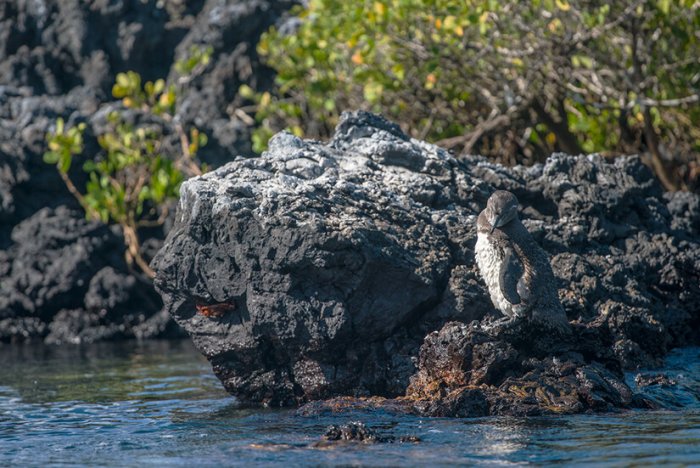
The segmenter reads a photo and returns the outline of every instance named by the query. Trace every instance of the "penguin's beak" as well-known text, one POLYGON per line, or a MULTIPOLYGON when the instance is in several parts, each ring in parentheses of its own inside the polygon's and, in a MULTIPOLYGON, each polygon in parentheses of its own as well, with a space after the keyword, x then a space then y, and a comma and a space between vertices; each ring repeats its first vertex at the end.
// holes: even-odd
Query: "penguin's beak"
POLYGON ((501 216, 496 216, 493 220, 491 224, 492 227, 491 228, 490 234, 492 234, 500 222, 501 216))

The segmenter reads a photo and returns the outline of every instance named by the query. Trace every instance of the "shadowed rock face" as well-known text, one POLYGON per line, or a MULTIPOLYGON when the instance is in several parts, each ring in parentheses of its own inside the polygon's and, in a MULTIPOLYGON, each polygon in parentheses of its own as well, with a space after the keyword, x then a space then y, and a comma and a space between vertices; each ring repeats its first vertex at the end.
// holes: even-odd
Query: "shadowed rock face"
MULTIPOLYGON (((45 134, 58 117, 63 117, 69 125, 94 119, 101 103, 113 101, 111 90, 117 74, 131 69, 141 74, 143 81, 169 77, 175 83, 174 62, 187 57, 192 46, 211 46, 213 50, 210 64, 189 82, 179 83, 177 116, 183 125, 194 124, 208 135, 209 144, 198 155, 210 165, 218 165, 238 154, 251 155, 249 129, 230 114, 238 104, 236 94, 240 85, 245 83, 262 90, 272 81, 272 72, 260 64, 255 48, 260 35, 278 20, 295 2, 286 0, 176 0, 164 2, 153 0, 126 0, 115 2, 103 0, 68 1, 26 0, 0 0, 0 249, 5 249, 12 227, 42 208, 63 205, 77 207, 53 167, 42 162, 41 155, 46 149, 45 134)), ((91 134, 100 128, 88 127, 86 154, 93 154, 99 150, 91 134)), ((78 163, 73 175, 77 187, 83 187, 78 163)))
POLYGON ((468 325, 452 321, 438 331, 429 334, 420 350, 419 369, 412 379, 402 404, 413 406, 415 413, 432 416, 471 416, 504 415, 532 416, 553 413, 574 413, 591 410, 610 410, 616 408, 645 405, 644 399, 635 399, 624 380, 621 368, 612 351, 610 334, 599 328, 601 324, 574 324, 573 336, 543 333, 534 323, 523 322, 514 328, 494 334, 485 332, 476 321, 468 325))
POLYGON ((634 156, 609 163, 600 157, 555 155, 541 167, 507 169, 474 156, 458 161, 440 148, 406 137, 397 126, 369 113, 346 114, 330 143, 304 141, 283 132, 271 140, 269 151, 258 159, 240 159, 183 185, 176 222, 152 265, 157 272, 156 285, 169 311, 208 359, 227 390, 246 403, 291 404, 339 395, 396 397, 407 393, 412 401, 444 401, 434 409, 421 404, 419 413, 451 415, 502 414, 518 392, 539 393, 550 382, 553 396, 530 401, 531 407, 511 413, 531 414, 560 406, 575 411, 631 405, 634 398, 621 380, 621 367, 652 363, 673 346, 697 341, 700 247, 697 240, 698 203, 688 194, 665 196, 650 173, 634 156), (485 335, 473 321, 495 312, 475 268, 474 255, 476 217, 495 188, 513 191, 521 202, 524 223, 551 256, 562 302, 576 330, 571 337, 546 339, 536 328, 485 335))
MULTIPOLYGON (((280 17, 294 5, 300 3, 295 0, 209 0, 202 2, 189 30, 175 50, 175 61, 187 58, 192 46, 212 46, 212 58, 205 71, 194 77, 183 87, 178 106, 178 115, 184 124, 193 124, 207 132, 210 141, 198 154, 211 165, 219 166, 238 154, 253 155, 250 140, 250 128, 233 114, 243 103, 237 91, 242 84, 246 84, 257 90, 269 89, 274 79, 274 72, 260 62, 256 48, 260 36, 271 26, 280 21, 280 17)), ((173 82, 180 77, 171 69, 169 78, 173 82)), ((197 2, 181 2, 189 6, 197 2)))
POLYGON ((91 342, 107 339, 142 337, 174 332, 165 315, 151 312, 151 317, 144 317, 148 312, 159 309, 159 298, 153 291, 138 282, 136 278, 123 273, 128 270, 123 257, 123 243, 117 231, 97 222, 86 221, 82 213, 61 207, 55 209, 45 208, 18 225, 12 232, 13 246, 6 252, 0 250, 0 277, 0 342, 9 342, 40 338, 52 344, 91 342))

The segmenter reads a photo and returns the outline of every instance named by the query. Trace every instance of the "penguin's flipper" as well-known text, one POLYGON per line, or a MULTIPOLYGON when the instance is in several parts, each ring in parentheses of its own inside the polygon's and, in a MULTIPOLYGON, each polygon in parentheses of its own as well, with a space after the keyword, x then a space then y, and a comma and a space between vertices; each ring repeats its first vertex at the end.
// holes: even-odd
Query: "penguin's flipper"
POLYGON ((523 270, 522 266, 510 247, 504 248, 504 258, 499 271, 499 287, 505 299, 509 302, 514 305, 520 304, 521 300, 520 292, 521 288, 519 284, 523 274, 523 270))
POLYGON ((524 280, 524 276, 521 276, 521 277, 517 283, 517 292, 522 301, 527 302, 529 301, 531 293, 530 288, 526 285, 524 280))

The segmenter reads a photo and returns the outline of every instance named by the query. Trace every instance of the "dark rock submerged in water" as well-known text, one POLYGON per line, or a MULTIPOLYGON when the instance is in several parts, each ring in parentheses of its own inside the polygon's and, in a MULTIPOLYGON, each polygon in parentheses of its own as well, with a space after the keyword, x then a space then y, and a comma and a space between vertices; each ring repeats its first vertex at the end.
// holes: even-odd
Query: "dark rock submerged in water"
POLYGON ((330 143, 304 141, 284 132, 274 137, 262 158, 237 160, 217 170, 184 183, 175 224, 154 261, 156 284, 168 310, 209 360, 227 390, 243 402, 286 405, 339 396, 402 398, 391 403, 421 414, 471 416, 491 414, 536 414, 607 409, 640 404, 623 381, 621 369, 657 363, 670 347, 698 342, 700 315, 700 247, 697 228, 700 211, 696 194, 664 194, 649 170, 635 156, 608 161, 598 156, 553 155, 543 166, 506 168, 475 156, 457 160, 438 147, 406 137, 396 125, 363 112, 345 115, 330 143), (560 297, 574 329, 570 336, 548 335, 526 323, 512 330, 486 333, 476 320, 496 314, 474 264, 475 219, 495 189, 511 190, 519 198, 525 225, 551 256, 560 297))
POLYGON ((375 443, 389 443, 420 442, 420 438, 413 436, 403 436, 397 437, 393 435, 384 435, 372 428, 359 421, 354 421, 346 424, 329 426, 323 436, 321 442, 314 444, 317 447, 324 447, 332 445, 334 443, 343 443, 352 442, 372 444, 375 443))

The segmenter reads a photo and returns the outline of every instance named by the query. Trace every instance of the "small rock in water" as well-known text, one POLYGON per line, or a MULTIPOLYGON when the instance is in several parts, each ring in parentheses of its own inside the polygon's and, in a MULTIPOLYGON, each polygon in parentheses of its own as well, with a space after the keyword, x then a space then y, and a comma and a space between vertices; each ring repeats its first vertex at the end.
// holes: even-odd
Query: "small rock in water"
POLYGON ((376 432, 369 428, 363 422, 351 422, 344 425, 332 425, 328 427, 324 435, 324 439, 330 441, 338 441, 342 440, 347 441, 377 442, 380 437, 379 437, 376 432))
POLYGON ((678 384, 678 383, 675 379, 671 378, 664 374, 646 375, 640 374, 635 375, 635 382, 637 386, 641 387, 645 387, 653 385, 664 386, 674 386, 678 384))
POLYGON ((403 436, 397 437, 392 435, 384 436, 380 435, 375 430, 368 427, 362 422, 357 421, 342 425, 332 425, 327 428, 326 432, 323 436, 324 440, 316 445, 325 445, 325 442, 356 442, 369 443, 420 442, 419 438, 415 436, 403 436))

